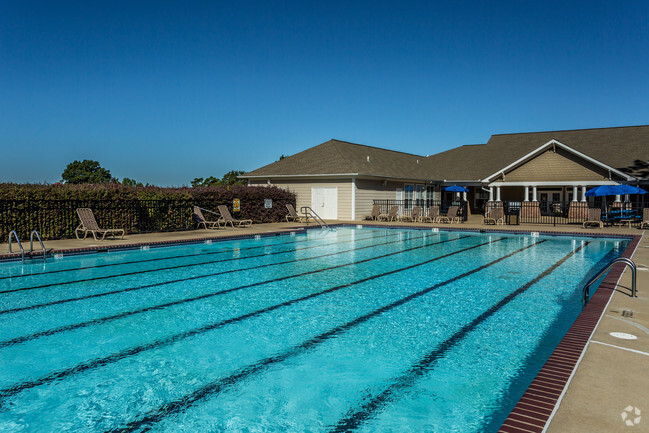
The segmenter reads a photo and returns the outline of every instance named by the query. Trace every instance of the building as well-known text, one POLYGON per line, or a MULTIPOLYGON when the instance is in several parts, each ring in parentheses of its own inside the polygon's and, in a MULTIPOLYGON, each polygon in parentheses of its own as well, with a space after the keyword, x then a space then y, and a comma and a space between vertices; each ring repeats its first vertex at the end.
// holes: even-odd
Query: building
MULTIPOLYGON (((535 210, 537 202, 540 213, 549 212, 553 203, 571 203, 575 208, 587 206, 586 190, 597 185, 624 183, 641 186, 649 186, 649 125, 639 126, 493 135, 486 144, 463 146, 430 156, 422 156, 336 140, 331 140, 243 175, 251 185, 275 185, 296 192, 298 206, 310 206, 325 219, 358 220, 369 212, 375 200, 453 200, 454 194, 443 190, 446 185, 462 185, 470 190, 464 196, 472 212, 483 212, 486 203, 503 201, 532 202, 535 210)), ((630 200, 629 196, 613 198, 617 203, 630 200)))

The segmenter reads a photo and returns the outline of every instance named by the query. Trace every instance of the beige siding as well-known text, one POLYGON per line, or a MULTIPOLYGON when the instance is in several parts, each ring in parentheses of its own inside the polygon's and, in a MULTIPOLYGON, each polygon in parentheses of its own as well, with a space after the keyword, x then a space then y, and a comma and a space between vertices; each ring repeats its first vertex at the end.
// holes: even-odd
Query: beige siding
MULTIPOLYGON (((271 185, 285 189, 295 193, 297 197, 296 208, 299 212, 300 207, 305 206, 311 207, 311 187, 337 187, 337 214, 339 220, 350 220, 352 211, 351 194, 352 186, 351 179, 321 180, 306 179, 302 180, 284 179, 271 179, 271 185)), ((269 185, 264 181, 257 181, 255 182, 251 180, 250 186, 269 185)))
POLYGON ((380 200, 389 199, 394 200, 396 197, 396 188, 404 189, 404 182, 393 182, 387 181, 385 187, 381 180, 356 179, 356 220, 362 220, 363 216, 371 214, 374 199, 380 200))
POLYGON ((521 166, 506 174, 505 179, 508 182, 533 182, 537 181, 541 182, 554 181, 583 181, 594 180, 592 181, 604 180, 608 178, 608 171, 594 165, 572 154, 558 148, 556 152, 549 150, 543 153, 521 166))

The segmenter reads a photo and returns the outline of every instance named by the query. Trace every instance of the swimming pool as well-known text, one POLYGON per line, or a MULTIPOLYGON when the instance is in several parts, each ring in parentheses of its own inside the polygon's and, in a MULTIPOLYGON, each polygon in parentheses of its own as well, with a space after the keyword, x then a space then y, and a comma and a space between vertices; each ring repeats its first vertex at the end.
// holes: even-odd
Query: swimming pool
POLYGON ((303 234, 69 257, 54 261, 0 265, 0 431, 115 432, 325 431, 474 432, 496 430, 580 311, 581 288, 586 280, 624 250, 627 240, 384 229, 366 227, 362 229, 311 230, 303 234))

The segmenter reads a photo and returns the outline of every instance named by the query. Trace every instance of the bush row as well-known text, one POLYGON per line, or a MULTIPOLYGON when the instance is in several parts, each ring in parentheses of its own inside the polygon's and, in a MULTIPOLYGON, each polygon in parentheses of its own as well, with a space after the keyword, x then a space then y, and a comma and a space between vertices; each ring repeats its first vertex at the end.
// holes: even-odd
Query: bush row
MULTIPOLYGON (((92 185, 76 185, 0 184, 0 239, 7 240, 10 230, 16 230, 21 239, 28 239, 31 230, 38 230, 44 240, 74 237, 74 230, 80 222, 76 214, 76 208, 90 207, 102 228, 123 228, 129 233, 184 230, 193 228, 193 205, 216 211, 217 205, 226 205, 235 218, 250 219, 255 223, 283 221, 286 214, 286 203, 295 204, 295 194, 275 187, 251 187, 245 186, 181 188, 137 187, 114 184, 92 185), (240 199, 241 212, 233 212, 233 199, 240 199), (272 199, 272 208, 265 208, 265 199, 272 199)), ((204 216, 210 220, 211 213, 204 216)))

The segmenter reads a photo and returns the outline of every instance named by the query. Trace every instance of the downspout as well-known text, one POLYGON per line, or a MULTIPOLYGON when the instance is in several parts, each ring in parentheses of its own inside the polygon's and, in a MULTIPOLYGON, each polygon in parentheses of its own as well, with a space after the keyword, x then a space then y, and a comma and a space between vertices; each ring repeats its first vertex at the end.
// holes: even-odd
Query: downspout
POLYGON ((356 217, 356 190, 355 179, 356 178, 352 177, 351 182, 351 190, 352 188, 351 195, 351 220, 354 221, 356 220, 355 215, 356 217))

